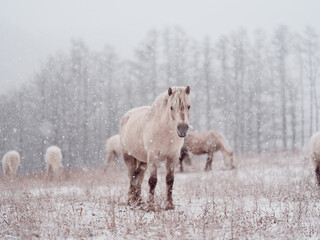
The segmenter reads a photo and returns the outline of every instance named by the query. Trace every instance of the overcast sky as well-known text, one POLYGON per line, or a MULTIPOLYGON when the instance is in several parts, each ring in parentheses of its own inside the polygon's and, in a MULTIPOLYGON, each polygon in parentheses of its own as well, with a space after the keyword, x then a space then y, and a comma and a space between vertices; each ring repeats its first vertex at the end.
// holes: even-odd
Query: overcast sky
POLYGON ((280 24, 284 24, 296 31, 302 31, 306 25, 310 25, 320 32, 320 0, 225 0, 221 1, 205 0, 196 0, 192 1, 182 0, 122 0, 104 1, 92 0, 88 1, 80 0, 0 0, 0 91, 29 79, 48 55, 68 49, 71 38, 82 38, 90 48, 97 50, 108 44, 114 46, 119 54, 124 57, 131 57, 133 50, 144 37, 147 31, 152 28, 162 29, 169 26, 179 25, 190 35, 199 39, 208 34, 214 39, 223 34, 227 34, 244 26, 250 33, 258 27, 270 32, 280 24))

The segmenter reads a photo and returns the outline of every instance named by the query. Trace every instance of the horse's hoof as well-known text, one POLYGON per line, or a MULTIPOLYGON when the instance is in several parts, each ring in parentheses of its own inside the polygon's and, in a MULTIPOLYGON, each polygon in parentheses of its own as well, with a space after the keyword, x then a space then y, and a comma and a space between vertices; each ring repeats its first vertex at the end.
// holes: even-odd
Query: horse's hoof
POLYGON ((167 203, 166 208, 165 206, 165 210, 174 210, 175 208, 173 203, 167 203))

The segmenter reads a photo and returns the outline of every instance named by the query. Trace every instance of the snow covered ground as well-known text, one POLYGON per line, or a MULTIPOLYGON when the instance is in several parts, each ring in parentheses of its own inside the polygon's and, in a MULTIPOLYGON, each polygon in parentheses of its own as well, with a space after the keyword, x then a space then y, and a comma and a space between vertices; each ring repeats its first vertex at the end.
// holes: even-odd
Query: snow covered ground
MULTIPOLYGON (((185 166, 185 173, 176 173, 173 196, 176 210, 165 211, 165 171, 163 165, 160 170, 156 190, 157 212, 149 212, 139 209, 131 209, 126 205, 128 186, 128 179, 125 166, 113 166, 106 175, 100 170, 78 171, 72 173, 67 181, 46 183, 40 175, 22 176, 9 182, 0 177, 0 239, 40 238, 45 239, 67 238, 118 239, 229 239, 234 238, 239 239, 320 239, 320 192, 315 183, 311 161, 299 155, 286 155, 275 154, 261 157, 243 157, 235 160, 236 170, 223 170, 222 161, 218 154, 211 172, 204 172, 205 157, 193 158, 193 166, 185 166)), ((147 176, 142 187, 144 201, 147 200, 147 176)))

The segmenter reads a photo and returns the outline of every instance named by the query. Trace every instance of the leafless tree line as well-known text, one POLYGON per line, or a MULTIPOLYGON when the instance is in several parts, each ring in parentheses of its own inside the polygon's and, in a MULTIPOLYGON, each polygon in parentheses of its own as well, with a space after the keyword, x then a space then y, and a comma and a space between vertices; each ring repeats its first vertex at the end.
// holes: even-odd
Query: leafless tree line
POLYGON ((150 105, 155 97, 170 86, 190 84, 192 91, 191 121, 192 131, 214 129, 223 133, 237 153, 258 153, 276 151, 294 151, 304 148, 306 141, 315 131, 319 130, 319 97, 317 93, 319 82, 319 68, 320 60, 318 35, 314 29, 308 27, 301 33, 292 32, 286 26, 278 26, 270 36, 260 29, 249 35, 244 28, 215 40, 207 37, 198 41, 188 35, 179 27, 169 28, 162 31, 150 30, 137 48, 133 60, 121 59, 113 48, 109 46, 98 52, 92 51, 80 40, 72 41, 70 52, 49 57, 39 72, 32 76, 32 80, 20 88, 4 95, 0 96, 0 154, 12 149, 21 152, 23 168, 27 171, 43 169, 43 157, 45 149, 50 145, 56 145, 62 148, 65 164, 71 167, 76 167, 101 164, 105 154, 105 142, 107 138, 118 132, 120 118, 130 108, 143 105, 150 105))

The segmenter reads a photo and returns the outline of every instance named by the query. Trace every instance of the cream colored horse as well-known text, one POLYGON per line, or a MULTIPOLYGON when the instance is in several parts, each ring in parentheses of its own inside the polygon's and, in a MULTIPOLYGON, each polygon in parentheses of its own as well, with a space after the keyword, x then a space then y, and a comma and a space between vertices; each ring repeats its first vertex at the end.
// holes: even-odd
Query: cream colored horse
POLYGON ((62 164, 62 155, 61 150, 59 147, 55 146, 51 146, 47 148, 45 156, 45 160, 47 171, 46 169, 45 179, 47 180, 51 180, 53 176, 54 176, 60 180, 63 174, 64 170, 64 168, 62 164))
POLYGON ((185 139, 184 144, 181 150, 180 159, 179 157, 180 163, 180 171, 183 172, 183 167, 182 162, 187 161, 191 162, 189 154, 189 151, 196 155, 208 154, 207 162, 206 163, 205 170, 208 171, 212 169, 211 167, 214 155, 215 152, 220 151, 222 152, 224 161, 226 165, 228 165, 230 169, 234 169, 233 162, 233 152, 228 142, 223 135, 217 132, 213 131, 206 132, 195 132, 189 133, 185 139))
POLYGON ((154 194, 157 181, 157 167, 159 161, 166 161, 166 165, 167 173, 166 177, 167 191, 167 198, 166 209, 173 209, 174 207, 172 200, 172 191, 174 180, 174 168, 179 158, 180 150, 183 144, 183 139, 186 135, 188 128, 189 117, 190 99, 189 95, 190 91, 190 86, 185 87, 173 87, 158 96, 151 106, 145 106, 132 109, 125 114, 122 118, 120 126, 120 138, 123 158, 128 170, 130 182, 128 197, 128 204, 134 204, 139 205, 141 202, 141 185, 147 168, 150 175, 148 180, 149 186, 148 210, 154 210, 154 194))
POLYGON ((318 132, 311 136, 308 146, 308 153, 312 160, 314 165, 315 169, 316 178, 318 186, 320 187, 320 132, 318 132))
POLYGON ((20 154, 16 151, 8 151, 4 156, 2 160, 2 164, 3 170, 5 176, 11 176, 11 177, 15 175, 18 168, 20 164, 20 154))
POLYGON ((120 135, 118 134, 111 137, 107 140, 106 147, 106 161, 104 171, 106 172, 107 169, 111 162, 111 161, 115 161, 121 156, 121 152, 120 135))

